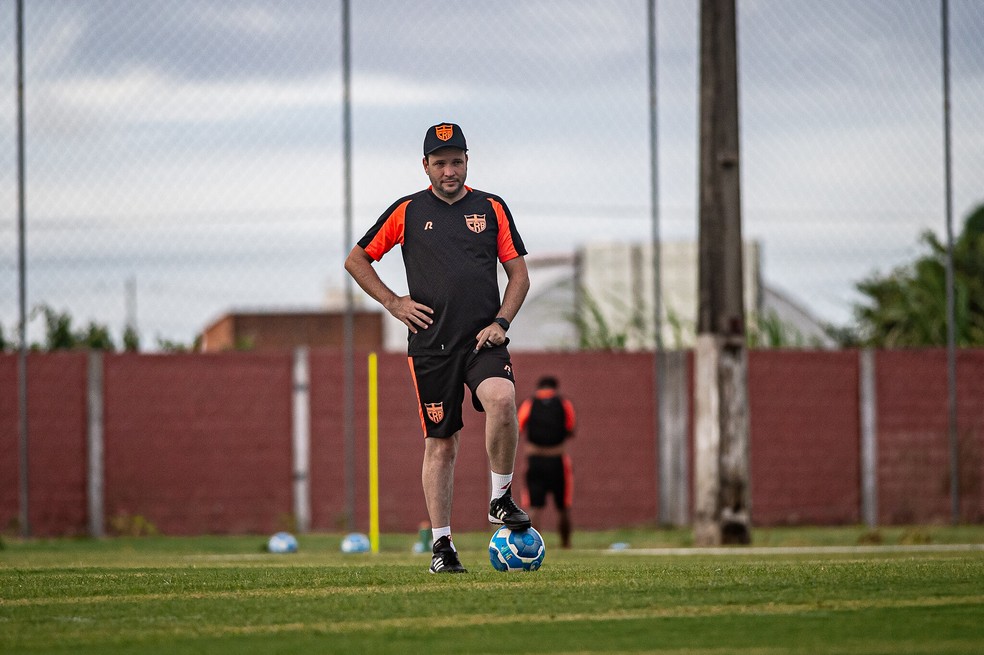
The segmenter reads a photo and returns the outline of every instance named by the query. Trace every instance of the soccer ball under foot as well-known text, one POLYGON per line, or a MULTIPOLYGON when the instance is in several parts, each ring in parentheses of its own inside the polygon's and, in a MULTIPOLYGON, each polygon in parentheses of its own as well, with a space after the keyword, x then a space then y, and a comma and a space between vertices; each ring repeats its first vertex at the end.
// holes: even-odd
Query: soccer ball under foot
POLYGON ((489 545, 490 562, 497 571, 534 571, 539 569, 545 556, 545 546, 541 536, 533 527, 523 530, 512 530, 507 527, 501 527, 492 535, 489 545))

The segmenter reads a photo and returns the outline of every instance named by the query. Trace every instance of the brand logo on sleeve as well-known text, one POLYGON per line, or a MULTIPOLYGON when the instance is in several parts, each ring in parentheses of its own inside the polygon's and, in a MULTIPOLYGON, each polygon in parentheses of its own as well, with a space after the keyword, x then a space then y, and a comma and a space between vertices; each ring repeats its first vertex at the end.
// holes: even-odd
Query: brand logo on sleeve
POLYGON ((487 225, 486 220, 486 215, 471 214, 473 215, 465 215, 466 224, 470 230, 476 233, 480 233, 485 230, 487 225))

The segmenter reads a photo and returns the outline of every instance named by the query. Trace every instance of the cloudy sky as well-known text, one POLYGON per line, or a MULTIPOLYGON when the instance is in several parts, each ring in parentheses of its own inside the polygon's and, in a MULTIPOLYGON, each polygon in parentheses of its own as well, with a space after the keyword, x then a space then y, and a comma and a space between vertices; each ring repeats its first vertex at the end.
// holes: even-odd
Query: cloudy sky
MULTIPOLYGON (((321 0, 26 0, 25 29, 29 305, 45 304, 118 329, 134 318, 148 347, 157 337, 186 342, 220 314, 235 308, 300 308, 321 306, 344 286, 340 261, 351 245, 343 239, 340 3, 321 0), (136 304, 127 303, 126 280, 136 281, 136 304)), ((451 119, 465 127, 471 154, 469 185, 501 194, 513 209, 531 256, 569 252, 590 241, 646 241, 651 229, 645 0, 549 0, 499 3, 367 0, 352 3, 352 70, 354 230, 357 239, 391 201, 426 184, 419 162, 423 131, 432 123, 451 119)), ((765 282, 794 296, 827 321, 847 321, 855 282, 875 271, 886 271, 919 253, 918 236, 922 230, 944 231, 943 143, 939 4, 928 0, 738 0, 743 203, 745 237, 761 241, 765 282)), ((659 216, 663 239, 696 238, 698 3, 694 0, 660 0, 658 10, 659 216)), ((984 200, 984 1, 951 0, 955 222, 984 200)), ((16 100, 13 2, 0 9, 0 110, 0 250, 0 323, 8 336, 16 324, 16 100)), ((392 286, 401 287, 399 257, 395 252, 380 265, 392 286)))

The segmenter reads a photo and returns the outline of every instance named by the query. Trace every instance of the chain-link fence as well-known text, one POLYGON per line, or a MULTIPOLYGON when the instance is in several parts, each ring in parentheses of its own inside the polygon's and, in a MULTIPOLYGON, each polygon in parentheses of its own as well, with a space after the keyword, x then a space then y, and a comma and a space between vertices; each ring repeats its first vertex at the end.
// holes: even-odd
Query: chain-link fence
MULTIPOLYGON (((343 288, 342 259, 352 244, 343 243, 341 127, 341 6, 334 2, 25 0, 26 196, 28 305, 69 313, 79 326, 92 321, 109 326, 118 344, 125 324, 136 326, 144 351, 166 342, 190 343, 211 320, 234 309, 321 308, 343 288)), ((646 242, 651 234, 646 0, 437 3, 373 0, 352 6, 352 61, 354 221, 358 237, 391 201, 426 184, 418 159, 425 128, 450 119, 464 126, 470 146, 469 184, 506 197, 532 257, 568 253, 595 241, 646 242)), ((859 279, 914 259, 922 230, 945 231, 940 5, 926 0, 745 1, 738 5, 743 220, 746 238, 760 243, 763 282, 788 294, 823 321, 846 322, 859 279)), ((663 0, 657 3, 659 207, 661 237, 668 241, 694 241, 697 229, 698 8, 694 0, 663 0)), ((955 0, 950 3, 955 226, 984 198, 984 2, 955 0)), ((0 238, 0 324, 9 343, 17 329, 16 63, 14 2, 0 7, 0 129, 0 238)), ((400 288, 398 256, 380 263, 388 282, 400 288)), ((43 318, 34 310, 27 333, 33 342, 43 338, 43 318)))

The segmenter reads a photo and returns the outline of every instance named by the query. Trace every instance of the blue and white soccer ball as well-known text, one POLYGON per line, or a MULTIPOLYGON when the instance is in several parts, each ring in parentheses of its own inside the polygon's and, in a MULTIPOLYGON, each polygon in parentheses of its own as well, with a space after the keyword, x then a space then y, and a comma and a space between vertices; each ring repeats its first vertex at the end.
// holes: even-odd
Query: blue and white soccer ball
POLYGON ((355 553, 365 553, 370 551, 371 544, 369 539, 365 534, 359 533, 350 533, 344 537, 341 543, 341 551, 348 554, 355 553))
POLYGON ((267 550, 271 553, 283 554, 284 553, 295 553, 298 549, 298 543, 296 538, 291 534, 287 532, 278 532, 270 537, 267 544, 267 550))
POLYGON ((497 571, 534 571, 539 569, 545 556, 545 547, 541 535, 532 527, 525 530, 512 530, 507 527, 501 527, 492 535, 489 545, 490 562, 497 571))

